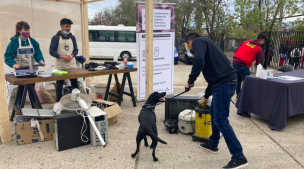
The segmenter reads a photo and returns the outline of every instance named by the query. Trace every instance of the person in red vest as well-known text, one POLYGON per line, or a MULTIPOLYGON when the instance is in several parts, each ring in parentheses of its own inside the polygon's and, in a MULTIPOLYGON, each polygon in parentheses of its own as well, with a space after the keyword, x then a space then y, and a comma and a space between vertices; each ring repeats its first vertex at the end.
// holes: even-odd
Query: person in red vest
POLYGON ((259 34, 257 38, 257 39, 248 40, 242 43, 236 51, 233 57, 233 66, 237 71, 237 80, 238 82, 236 90, 237 97, 238 97, 241 87, 243 81, 245 80, 246 76, 250 76, 250 71, 249 69, 254 61, 256 61, 256 65, 258 65, 261 63, 263 52, 261 46, 267 41, 267 37, 263 34, 259 34))

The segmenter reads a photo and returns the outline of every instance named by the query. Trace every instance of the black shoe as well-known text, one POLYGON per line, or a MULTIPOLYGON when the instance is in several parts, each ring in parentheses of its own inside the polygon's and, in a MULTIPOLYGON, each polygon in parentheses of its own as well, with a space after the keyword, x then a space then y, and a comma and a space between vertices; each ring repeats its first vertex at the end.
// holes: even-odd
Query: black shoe
POLYGON ((246 158, 244 156, 244 158, 239 160, 235 159, 232 159, 227 165, 222 168, 224 169, 239 169, 243 167, 248 165, 248 162, 246 158))
POLYGON ((203 143, 205 144, 200 144, 200 147, 210 151, 210 152, 214 153, 218 153, 218 148, 216 147, 212 147, 208 145, 210 144, 206 143, 203 143))

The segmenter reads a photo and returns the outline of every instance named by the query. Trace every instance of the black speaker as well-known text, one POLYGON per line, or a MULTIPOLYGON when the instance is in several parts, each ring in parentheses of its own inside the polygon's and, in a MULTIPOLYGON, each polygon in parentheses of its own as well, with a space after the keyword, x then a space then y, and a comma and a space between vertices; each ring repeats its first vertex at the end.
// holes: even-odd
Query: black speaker
POLYGON ((85 118, 86 122, 86 126, 87 130, 84 132, 84 136, 88 137, 86 138, 81 136, 81 132, 84 121, 84 118, 75 112, 68 112, 62 111, 60 115, 56 115, 54 116, 55 122, 54 121, 55 133, 54 138, 56 149, 59 151, 61 151, 69 149, 87 145, 90 144, 90 123, 88 118, 85 118), (88 142, 83 142, 81 138, 84 138, 82 139, 88 142))
POLYGON ((199 99, 199 97, 197 96, 179 96, 172 99, 170 99, 174 96, 170 95, 166 95, 168 96, 165 96, 166 101, 165 104, 165 120, 172 119, 179 121, 178 120, 178 114, 186 109, 193 109, 197 106, 195 105, 199 99))

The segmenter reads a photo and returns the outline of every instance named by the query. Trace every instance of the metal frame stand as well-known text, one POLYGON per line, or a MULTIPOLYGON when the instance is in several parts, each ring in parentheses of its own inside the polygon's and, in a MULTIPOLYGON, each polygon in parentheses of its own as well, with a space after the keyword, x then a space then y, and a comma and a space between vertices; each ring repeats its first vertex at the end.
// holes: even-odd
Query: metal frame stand
POLYGON ((121 103, 123 100, 123 94, 127 94, 126 95, 131 97, 132 99, 133 106, 136 107, 136 102, 133 89, 130 73, 128 72, 129 73, 125 73, 124 72, 121 86, 120 88, 119 81, 117 75, 118 74, 114 74, 115 79, 118 91, 118 94, 110 92, 110 87, 112 79, 112 74, 109 75, 108 81, 106 89, 105 97, 105 100, 108 100, 108 95, 118 98, 118 105, 121 105, 121 103), (129 87, 130 89, 130 93, 126 92, 124 92, 125 84, 126 84, 126 80, 128 80, 129 87))

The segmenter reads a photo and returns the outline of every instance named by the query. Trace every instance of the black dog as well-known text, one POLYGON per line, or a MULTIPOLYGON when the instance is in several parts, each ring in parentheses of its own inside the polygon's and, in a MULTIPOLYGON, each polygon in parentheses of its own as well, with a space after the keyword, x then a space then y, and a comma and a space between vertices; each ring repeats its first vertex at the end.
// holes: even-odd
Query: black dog
POLYGON ((156 116, 154 110, 157 103, 166 101, 162 98, 166 95, 166 91, 162 93, 154 92, 149 97, 142 109, 139 115, 138 119, 140 124, 136 138, 137 146, 136 152, 132 155, 133 159, 137 154, 139 151, 139 146, 142 139, 144 139, 145 143, 145 146, 148 147, 147 137, 145 136, 150 136, 152 140, 152 144, 151 144, 150 148, 153 148, 152 156, 154 161, 158 161, 158 158, 155 157, 155 151, 157 144, 157 142, 160 142, 164 144, 168 144, 167 143, 159 138, 158 135, 156 123, 156 116))

